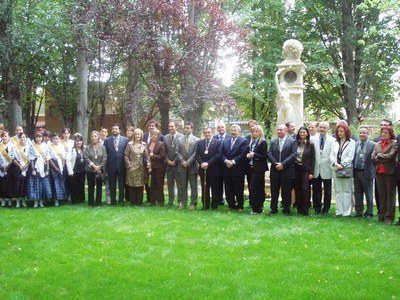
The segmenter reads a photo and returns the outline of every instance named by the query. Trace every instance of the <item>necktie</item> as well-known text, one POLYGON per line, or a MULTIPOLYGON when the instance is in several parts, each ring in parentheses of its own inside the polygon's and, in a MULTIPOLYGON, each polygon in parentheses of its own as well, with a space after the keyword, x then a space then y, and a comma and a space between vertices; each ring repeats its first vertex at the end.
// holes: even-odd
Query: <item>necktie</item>
POLYGON ((115 137, 114 140, 114 145, 115 151, 118 151, 118 137, 115 137))
POLYGON ((206 149, 208 149, 209 145, 209 140, 207 138, 206 143, 206 149))
POLYGON ((223 135, 220 135, 219 138, 220 141, 223 142, 223 135))
POLYGON ((186 145, 185 146, 186 152, 189 152, 189 136, 186 136, 186 145))
POLYGON ((325 137, 323 136, 321 136, 320 139, 320 149, 323 150, 324 148, 325 137))
POLYGON ((281 151, 283 147, 284 141, 284 139, 279 139, 279 150, 281 151))
POLYGON ((236 139, 232 138, 231 143, 231 151, 233 149, 234 145, 236 139))

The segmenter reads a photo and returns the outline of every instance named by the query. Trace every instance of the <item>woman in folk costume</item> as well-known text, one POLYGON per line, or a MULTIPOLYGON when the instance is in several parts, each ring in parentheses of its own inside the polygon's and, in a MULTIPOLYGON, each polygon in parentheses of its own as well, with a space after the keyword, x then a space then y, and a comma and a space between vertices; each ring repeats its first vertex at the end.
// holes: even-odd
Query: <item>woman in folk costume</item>
MULTIPOLYGON (((3 208, 6 204, 6 198, 10 199, 10 195, 8 185, 9 187, 9 181, 8 170, 11 166, 14 155, 14 145, 10 141, 10 136, 7 131, 3 131, 1 135, 2 142, 0 144, 0 160, 2 161, 0 164, 0 191, 1 205, 3 208)), ((11 206, 12 204, 11 200, 8 200, 8 206, 11 206)))
POLYGON ((50 176, 52 188, 52 198, 55 202, 55 206, 59 206, 59 201, 67 201, 67 195, 65 187, 65 178, 63 172, 65 165, 65 160, 66 154, 65 149, 60 142, 60 133, 52 133, 52 142, 49 147, 48 155, 49 155, 50 176))
POLYGON ((9 187, 10 197, 16 199, 16 207, 19 208, 22 200, 22 206, 26 207, 25 199, 27 195, 27 173, 29 166, 29 151, 30 147, 27 143, 27 137, 25 133, 20 133, 18 136, 19 142, 14 149, 14 157, 13 162, 8 171, 9 175, 9 187))
POLYGON ((43 137, 41 133, 35 133, 35 143, 31 145, 29 153, 30 165, 30 175, 28 178, 28 198, 34 201, 34 207, 36 208, 39 206, 44 208, 43 200, 52 198, 52 192, 49 174, 48 147, 43 141, 43 137))

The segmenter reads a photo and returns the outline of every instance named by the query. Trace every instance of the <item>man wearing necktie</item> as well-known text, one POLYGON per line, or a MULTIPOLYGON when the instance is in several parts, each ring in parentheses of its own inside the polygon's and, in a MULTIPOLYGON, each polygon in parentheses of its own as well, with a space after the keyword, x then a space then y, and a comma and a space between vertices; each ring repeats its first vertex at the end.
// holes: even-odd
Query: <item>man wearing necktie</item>
POLYGON ((219 140, 212 138, 211 128, 207 127, 203 130, 204 139, 200 140, 198 143, 196 151, 196 159, 199 165, 198 172, 200 176, 202 192, 203 209, 208 209, 211 202, 211 209, 217 209, 221 200, 219 197, 219 181, 221 176, 220 173, 220 148, 221 148, 219 140))
POLYGON ((224 140, 224 141, 221 147, 221 159, 224 164, 223 167, 223 175, 225 186, 226 199, 230 210, 235 209, 242 212, 244 208, 244 187, 245 165, 247 162, 246 157, 248 146, 245 138, 240 136, 241 129, 239 125, 231 125, 231 137, 224 140))
POLYGON ((375 142, 369 140, 369 132, 367 127, 361 126, 359 130, 359 141, 356 142, 355 150, 355 154, 353 162, 354 172, 354 186, 355 208, 356 213, 355 217, 373 218, 373 183, 375 176, 375 169, 371 159, 371 155, 375 147, 375 142), (364 194, 366 200, 367 208, 365 212, 364 211, 363 198, 364 194))
MULTIPOLYGON (((175 182, 178 187, 178 168, 176 151, 176 147, 178 140, 184 136, 177 131, 178 125, 176 122, 170 121, 168 126, 169 132, 164 138, 164 143, 166 154, 166 172, 168 191, 169 200, 168 201, 168 205, 171 206, 174 204, 175 192, 175 182)), ((182 200, 178 198, 178 202, 179 204, 182 200)))
POLYGON ((128 140, 127 138, 120 135, 120 129, 119 124, 114 123, 112 127, 112 136, 109 137, 103 142, 107 152, 107 169, 109 185, 110 192, 111 204, 116 204, 116 186, 118 181, 118 188, 119 192, 118 199, 118 203, 122 205, 124 196, 125 170, 125 166, 124 155, 128 140))
POLYGON ((291 198, 291 191, 295 177, 295 171, 294 164, 297 154, 297 142, 291 137, 287 135, 287 128, 284 123, 277 127, 277 135, 278 137, 271 142, 267 155, 268 159, 271 164, 270 176, 271 190, 271 209, 268 215, 272 215, 278 213, 278 202, 279 194, 281 194, 283 208, 283 212, 286 216, 290 214, 291 198))
MULTIPOLYGON (((220 141, 220 144, 222 148, 223 141, 228 138, 230 138, 230 136, 226 131, 226 127, 225 123, 221 121, 217 125, 217 132, 219 133, 212 138, 220 141)), ((220 202, 219 205, 224 205, 224 190, 223 171, 224 163, 220 161, 220 177, 218 181, 218 190, 220 202)))
POLYGON ((312 197, 314 210, 316 215, 322 214, 327 215, 330 209, 332 193, 332 180, 334 173, 331 165, 330 156, 332 147, 336 140, 328 134, 329 128, 329 122, 322 121, 319 125, 319 134, 311 138, 314 144, 316 156, 314 171, 314 177, 312 180, 312 197), (322 185, 324 193, 323 198, 322 198, 322 185), (323 199, 323 206, 322 204, 322 200, 323 199))
POLYGON ((183 209, 187 206, 188 194, 188 183, 190 184, 191 198, 190 209, 194 210, 197 206, 198 191, 197 190, 197 173, 198 171, 196 159, 196 153, 197 143, 199 139, 192 134, 194 127, 193 123, 187 121, 184 126, 184 136, 180 138, 178 143, 176 147, 176 153, 178 165, 178 198, 181 199, 181 203, 179 204, 179 208, 183 209))

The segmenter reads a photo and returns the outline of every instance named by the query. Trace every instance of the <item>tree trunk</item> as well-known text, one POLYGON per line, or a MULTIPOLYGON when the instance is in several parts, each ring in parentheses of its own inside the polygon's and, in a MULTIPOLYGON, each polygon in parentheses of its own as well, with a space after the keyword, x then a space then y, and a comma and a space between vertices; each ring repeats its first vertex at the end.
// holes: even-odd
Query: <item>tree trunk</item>
POLYGON ((138 126, 138 101, 139 79, 139 63, 137 59, 132 55, 128 59, 128 83, 127 87, 128 103, 128 117, 130 121, 133 126, 138 126))
POLYGON ((89 116, 90 114, 88 110, 88 78, 89 68, 87 58, 87 50, 83 49, 79 49, 78 54, 78 67, 79 89, 79 101, 77 107, 77 132, 81 133, 85 142, 89 141, 88 140, 88 134, 89 116))
POLYGON ((2 67, 1 86, 5 99, 9 101, 8 112, 8 127, 9 131, 13 132, 16 125, 22 125, 22 115, 20 81, 16 76, 15 68, 15 60, 12 56, 14 52, 14 39, 12 31, 14 21, 13 17, 15 5, 15 1, 5 1, 1 4, 0 19, 0 44, 4 45, 0 49, 3 50, 0 54, 0 64, 2 67))
POLYGON ((352 0, 343 0, 342 5, 342 34, 340 40, 341 50, 343 62, 343 68, 346 84, 343 86, 344 98, 346 105, 347 122, 350 124, 357 121, 356 96, 357 87, 355 82, 354 57, 355 44, 354 35, 355 30, 353 21, 352 12, 352 0))

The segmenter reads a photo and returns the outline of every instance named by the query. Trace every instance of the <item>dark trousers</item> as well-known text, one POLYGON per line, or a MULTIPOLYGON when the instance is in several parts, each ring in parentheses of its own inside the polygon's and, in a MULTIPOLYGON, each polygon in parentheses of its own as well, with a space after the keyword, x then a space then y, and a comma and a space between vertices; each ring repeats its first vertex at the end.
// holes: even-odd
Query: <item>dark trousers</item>
MULTIPOLYGON (((220 175, 218 182, 218 190, 220 202, 219 205, 223 205, 224 199, 223 201, 224 197, 224 180, 223 176, 224 175, 220 175)), ((222 174, 222 169, 220 170, 221 174, 222 174)))
POLYGON ((70 179, 71 189, 70 188, 71 201, 73 204, 84 203, 85 201, 85 191, 84 187, 85 181, 85 172, 80 172, 78 173, 74 173, 72 177, 70 176, 69 175, 70 179))
POLYGON ((302 166, 296 165, 295 166, 296 177, 295 182, 295 191, 296 205, 297 211, 299 214, 308 215, 309 213, 310 191, 310 187, 309 172, 302 169, 302 166))
POLYGON ((255 173, 253 169, 251 169, 248 176, 250 176, 249 195, 250 204, 253 212, 260 213, 263 211, 263 207, 265 200, 265 172, 256 172, 255 173))
MULTIPOLYGON (((177 167, 168 167, 168 169, 166 171, 167 182, 168 190, 168 203, 169 205, 173 205, 174 204, 175 196, 175 183, 177 187, 178 185, 178 174, 177 167)), ((178 205, 182 200, 178 198, 178 205)))
POLYGON ((151 176, 150 198, 148 198, 151 205, 158 205, 163 206, 165 201, 163 187, 164 189, 164 181, 165 171, 164 167, 159 169, 152 169, 151 176))
POLYGON ((119 194, 118 199, 118 203, 121 204, 123 203, 124 195, 124 183, 125 179, 124 172, 120 172, 117 171, 113 172, 109 172, 108 175, 109 186, 110 192, 111 204, 115 204, 116 202, 116 195, 117 181, 118 183, 118 188, 119 194))
POLYGON ((240 176, 238 176, 224 175, 225 191, 226 199, 230 209, 243 209, 244 205, 244 175, 240 176))
POLYGON ((136 205, 141 206, 143 203, 143 190, 144 190, 143 186, 138 187, 134 187, 128 186, 127 185, 128 199, 131 205, 136 205))
MULTIPOLYGON (((399 209, 399 213, 400 211, 400 178, 397 177, 396 179, 397 189, 398 197, 399 209)), ((399 219, 400 221, 400 216, 399 219)))
POLYGON ((92 172, 87 172, 88 193, 88 205, 90 206, 97 205, 101 205, 102 199, 102 180, 100 179, 96 179, 96 173, 92 172), (96 200, 94 200, 94 192, 96 188, 96 200))
POLYGON ((202 196, 203 209, 209 209, 211 203, 211 208, 214 209, 218 208, 218 206, 221 201, 219 188, 220 184, 219 183, 220 177, 218 176, 213 176, 211 173, 210 175, 207 171, 206 176, 206 185, 204 182, 204 173, 200 173, 200 180, 201 184, 202 196))
POLYGON ((377 174, 376 177, 377 186, 380 200, 380 204, 379 215, 378 220, 382 222, 393 223, 395 214, 396 206, 395 208, 396 200, 396 179, 394 174, 388 175, 390 174, 377 174))
POLYGON ((377 213, 379 216, 380 203, 379 194, 377 185, 377 181, 375 180, 374 194, 375 196, 375 202, 377 209, 377 213))
POLYGON ((279 194, 281 193, 282 202, 283 208, 283 213, 290 213, 291 199, 291 192, 293 185, 293 179, 289 179, 284 176, 282 172, 279 172, 274 178, 270 178, 271 190, 271 211, 274 213, 278 212, 278 202, 279 194))
POLYGON ((322 213, 328 213, 331 205, 332 191, 332 179, 322 179, 321 176, 317 176, 319 177, 313 179, 312 181, 313 191, 313 206, 316 214, 317 213, 321 213, 321 209, 322 209, 322 213), (323 207, 322 206, 322 183, 324 188, 324 192, 323 207))
POLYGON ((355 207, 356 215, 373 216, 373 179, 369 180, 365 178, 364 171, 362 170, 358 170, 354 169, 354 187, 355 207), (364 213, 364 207, 363 200, 365 194, 367 208, 364 213))

